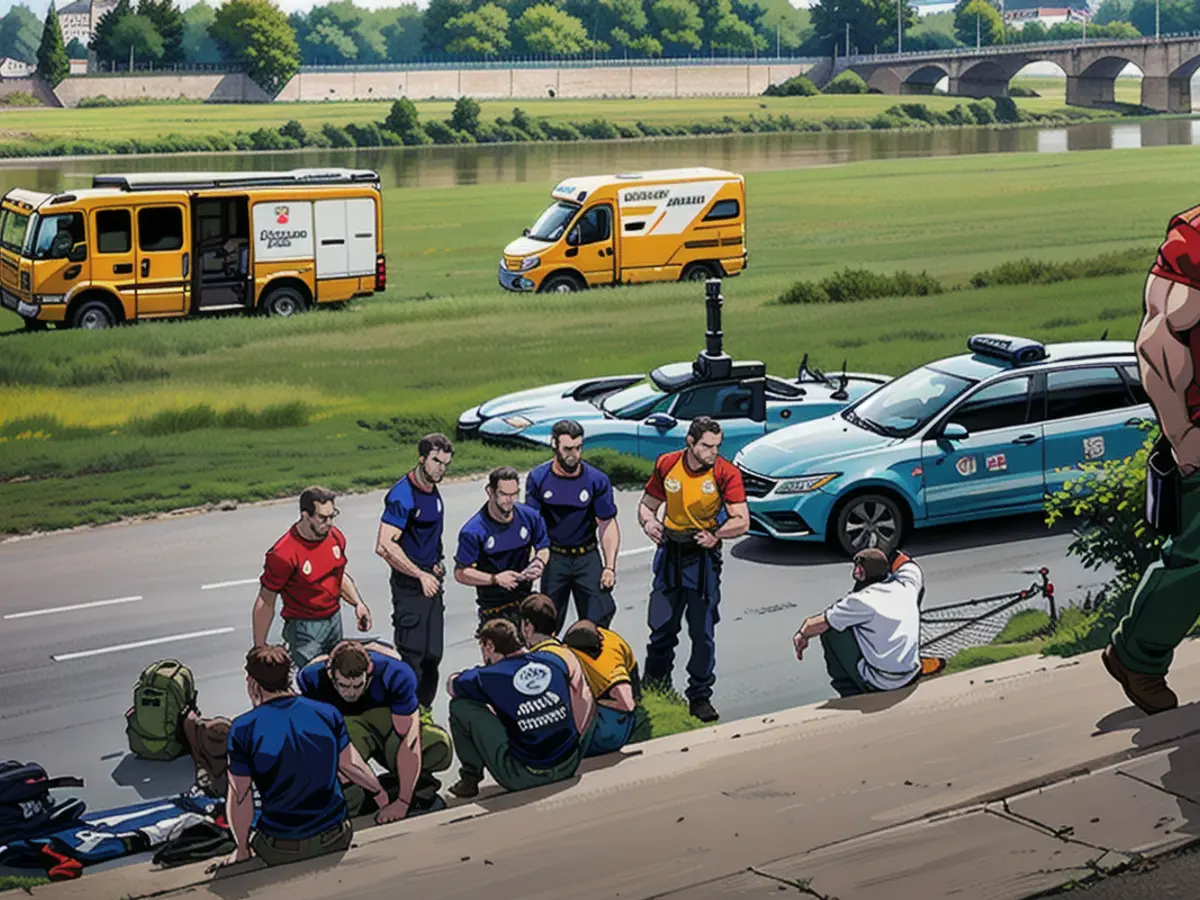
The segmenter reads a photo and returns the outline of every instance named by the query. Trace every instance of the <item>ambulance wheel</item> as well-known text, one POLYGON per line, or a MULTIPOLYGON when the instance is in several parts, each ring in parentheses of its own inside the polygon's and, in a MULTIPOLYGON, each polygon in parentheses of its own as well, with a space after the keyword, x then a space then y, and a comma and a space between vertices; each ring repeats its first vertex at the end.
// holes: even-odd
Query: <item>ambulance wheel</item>
POLYGON ((710 278, 718 277, 709 264, 705 263, 693 263, 686 267, 682 274, 681 281, 692 282, 697 282, 704 281, 710 278))
POLYGON ((539 289, 539 293, 570 293, 584 290, 586 286, 576 276, 566 273, 560 273, 548 277, 539 289))
POLYGON ((281 286, 271 290, 262 302, 262 310, 268 315, 274 317, 290 317, 304 310, 306 306, 304 299, 300 292, 291 286, 281 286))
POLYGON ((73 315, 72 322, 73 327, 78 329, 93 330, 108 328, 116 324, 114 314, 108 304, 100 300, 91 300, 80 305, 73 315))
POLYGON ((833 536, 841 550, 849 557, 868 547, 876 547, 888 554, 899 544, 903 536, 906 524, 905 514, 899 503, 891 497, 881 493, 861 493, 851 497, 841 505, 833 518, 834 528, 833 536))

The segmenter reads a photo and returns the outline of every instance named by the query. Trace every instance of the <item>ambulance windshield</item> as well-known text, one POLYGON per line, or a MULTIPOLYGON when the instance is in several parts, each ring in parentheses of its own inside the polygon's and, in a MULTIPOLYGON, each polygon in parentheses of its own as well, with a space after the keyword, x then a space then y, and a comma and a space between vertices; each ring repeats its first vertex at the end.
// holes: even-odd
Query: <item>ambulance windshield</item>
POLYGON ((528 233, 527 237, 537 240, 549 242, 556 242, 561 238, 567 226, 579 209, 578 205, 561 202, 557 202, 546 209, 528 233))

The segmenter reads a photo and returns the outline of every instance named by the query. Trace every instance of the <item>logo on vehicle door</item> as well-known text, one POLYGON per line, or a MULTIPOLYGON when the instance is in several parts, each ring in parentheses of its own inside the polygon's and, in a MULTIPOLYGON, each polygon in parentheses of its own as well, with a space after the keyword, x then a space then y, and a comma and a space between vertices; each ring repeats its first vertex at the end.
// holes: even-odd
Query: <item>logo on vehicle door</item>
POLYGON ((277 206, 274 211, 275 213, 277 223, 283 225, 288 223, 289 219, 289 207, 285 205, 286 206, 277 206))
POLYGON ((965 477, 976 473, 976 461, 974 456, 964 456, 959 459, 956 464, 956 468, 960 475, 965 477))
POLYGON ((986 462, 987 471, 1004 471, 1007 469, 1006 454, 996 454, 987 457, 986 462))
POLYGON ((1105 445, 1105 441, 1103 436, 1096 436, 1083 439, 1084 460, 1093 460, 1101 458, 1105 455, 1106 450, 1105 445))

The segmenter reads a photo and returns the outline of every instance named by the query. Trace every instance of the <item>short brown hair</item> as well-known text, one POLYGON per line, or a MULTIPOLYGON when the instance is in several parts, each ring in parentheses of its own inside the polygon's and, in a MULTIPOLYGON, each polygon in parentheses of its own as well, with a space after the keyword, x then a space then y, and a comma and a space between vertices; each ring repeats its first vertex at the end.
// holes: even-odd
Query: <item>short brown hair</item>
POLYGON ((439 432, 435 432, 426 435, 419 440, 418 447, 418 458, 426 458, 432 451, 437 450, 453 455, 453 446, 449 438, 445 435, 439 432))
POLYGON ((487 621, 476 631, 476 637, 479 641, 488 640, 499 654, 506 655, 515 652, 521 648, 522 644, 517 632, 516 626, 509 620, 496 618, 487 621))
POLYGON ((286 648, 279 645, 265 645, 252 648, 246 655, 245 671, 263 690, 274 693, 284 692, 289 689, 292 664, 292 660, 286 648))
POLYGON ((303 491, 300 496, 299 505, 301 512, 310 515, 315 514, 315 505, 332 502, 336 499, 335 493, 321 486, 311 486, 303 491))
POLYGON ((366 673, 370 665, 371 661, 367 651, 360 642, 353 640, 343 640, 334 647, 329 656, 329 664, 334 671, 346 678, 358 678, 366 673))
POLYGON ((855 565, 862 567, 866 580, 871 581, 882 579, 887 576, 890 567, 887 555, 881 549, 872 547, 858 551, 853 558, 855 565))
POLYGON ((700 416, 693 419, 688 430, 687 436, 698 442, 707 433, 721 434, 722 430, 718 421, 708 416, 700 416))
POLYGON ((519 474, 516 469, 510 466, 503 466, 492 470, 489 474, 488 487, 494 492, 501 481, 517 481, 519 484, 519 474))
POLYGON ((563 642, 574 650, 580 651, 593 659, 597 659, 601 652, 603 644, 603 638, 594 622, 587 620, 580 620, 571 626, 564 635, 563 642))
POLYGON ((531 624, 537 634, 550 635, 557 633, 558 614, 557 609, 552 599, 545 594, 535 593, 523 599, 519 606, 519 614, 522 621, 531 624))

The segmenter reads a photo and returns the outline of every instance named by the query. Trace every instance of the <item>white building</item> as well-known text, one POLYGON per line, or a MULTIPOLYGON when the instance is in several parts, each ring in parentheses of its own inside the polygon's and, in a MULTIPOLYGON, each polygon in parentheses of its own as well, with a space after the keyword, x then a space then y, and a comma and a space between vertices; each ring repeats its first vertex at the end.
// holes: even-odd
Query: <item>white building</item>
POLYGON ((36 69, 36 65, 8 57, 0 57, 0 78, 12 78, 27 77, 36 69))
POLYGON ((91 40, 100 19, 105 13, 116 5, 116 0, 75 0, 67 5, 58 9, 58 13, 64 46, 76 38, 86 47, 91 40))
POLYGON ((1038 7, 1033 8, 1005 11, 1004 18, 1006 27, 1013 30, 1022 30, 1027 23, 1034 21, 1040 22, 1044 27, 1049 28, 1056 24, 1066 22, 1081 24, 1086 21, 1090 21, 1091 15, 1090 11, 1067 7, 1038 7))

